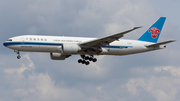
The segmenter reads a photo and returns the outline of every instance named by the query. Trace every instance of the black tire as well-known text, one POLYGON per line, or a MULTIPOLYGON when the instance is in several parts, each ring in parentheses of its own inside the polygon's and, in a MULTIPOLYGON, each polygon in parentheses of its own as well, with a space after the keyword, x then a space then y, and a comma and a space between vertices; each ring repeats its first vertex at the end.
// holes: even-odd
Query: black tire
POLYGON ((85 64, 87 62, 84 60, 82 60, 82 64, 85 64))
POLYGON ((79 58, 78 63, 82 63, 82 60, 80 59, 79 58))
POLYGON ((82 59, 86 58, 85 57, 85 55, 81 55, 82 59))
POLYGON ((93 58, 91 57, 90 56, 89 61, 93 61, 93 58))
POLYGON ((85 60, 89 60, 89 57, 87 56, 86 55, 85 60))
POLYGON ((96 62, 98 60, 95 58, 94 57, 93 62, 96 62))
POLYGON ((18 54, 17 59, 20 59, 22 57, 19 55, 18 54))
POLYGON ((88 60, 86 63, 86 65, 89 65, 90 64, 88 60))

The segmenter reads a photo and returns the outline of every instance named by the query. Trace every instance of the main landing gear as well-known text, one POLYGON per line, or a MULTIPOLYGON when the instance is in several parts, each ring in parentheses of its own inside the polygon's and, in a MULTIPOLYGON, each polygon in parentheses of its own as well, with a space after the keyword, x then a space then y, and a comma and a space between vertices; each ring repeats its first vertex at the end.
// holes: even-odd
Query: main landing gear
POLYGON ((81 55, 82 60, 81 58, 80 60, 79 58, 78 63, 86 64, 84 65, 89 65, 91 63, 88 61, 96 62, 98 60, 92 56, 89 56, 81 55))
POLYGON ((18 50, 14 50, 14 52, 16 52, 18 54, 17 59, 20 59, 21 58, 20 53, 18 50))

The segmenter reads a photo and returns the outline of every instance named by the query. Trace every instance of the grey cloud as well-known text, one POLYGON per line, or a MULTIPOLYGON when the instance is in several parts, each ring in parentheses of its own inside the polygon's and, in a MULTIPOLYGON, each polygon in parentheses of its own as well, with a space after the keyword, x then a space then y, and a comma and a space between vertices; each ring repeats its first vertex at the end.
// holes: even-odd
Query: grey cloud
MULTIPOLYGON (((179 78, 173 75, 178 75, 179 59, 179 52, 178 41, 175 43, 169 44, 166 49, 152 52, 126 56, 98 56, 98 62, 87 66, 76 63, 80 56, 73 56, 63 61, 54 61, 50 60, 49 53, 29 53, 28 57, 23 51, 21 55, 26 57, 16 61, 16 55, 12 50, 8 49, 1 45, 0 50, 1 61, 0 64, 0 83, 1 85, 0 90, 1 100, 55 100, 53 101, 60 100, 70 101, 74 100, 101 101, 118 100, 122 101, 141 100, 148 100, 150 101, 155 100, 159 101, 164 100, 170 101, 171 100, 178 100, 179 88, 179 78), (164 72, 162 69, 167 66, 172 67, 164 72), (155 71, 155 68, 161 69, 159 71, 155 71), (169 93, 172 96, 168 96, 169 93), (166 99, 162 97, 164 95, 166 99), (11 97, 8 96, 10 93, 11 97)), ((54 35, 76 36, 95 37, 101 37, 123 31, 136 26, 144 26, 144 27, 126 35, 122 38, 135 39, 140 37, 147 29, 153 23, 161 16, 160 11, 151 4, 151 1, 145 0, 137 0, 133 1, 129 0, 93 0, 89 1, 83 0, 70 1, 64 0, 55 0, 51 1, 45 0, 31 0, 29 1, 1 1, 0 12, 1 15, 0 20, 0 34, 1 32, 0 42, 2 43, 10 37, 27 34, 54 35)), ((171 22, 167 14, 167 23, 166 21, 160 41, 169 40, 169 38, 178 40, 179 33, 178 26, 171 22)))

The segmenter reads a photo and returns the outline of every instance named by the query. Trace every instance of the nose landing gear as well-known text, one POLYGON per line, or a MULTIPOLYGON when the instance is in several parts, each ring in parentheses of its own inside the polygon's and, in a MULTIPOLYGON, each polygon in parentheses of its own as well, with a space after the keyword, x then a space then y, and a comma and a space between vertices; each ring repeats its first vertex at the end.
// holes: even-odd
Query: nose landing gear
POLYGON ((84 65, 89 65, 91 63, 88 61, 96 62, 98 60, 92 56, 94 55, 90 56, 81 55, 82 60, 81 58, 80 60, 79 58, 78 63, 86 64, 84 65))
POLYGON ((20 59, 21 58, 20 53, 18 50, 14 50, 14 52, 16 52, 18 54, 17 59, 20 59))
POLYGON ((17 59, 20 59, 22 57, 19 55, 18 54, 17 59))

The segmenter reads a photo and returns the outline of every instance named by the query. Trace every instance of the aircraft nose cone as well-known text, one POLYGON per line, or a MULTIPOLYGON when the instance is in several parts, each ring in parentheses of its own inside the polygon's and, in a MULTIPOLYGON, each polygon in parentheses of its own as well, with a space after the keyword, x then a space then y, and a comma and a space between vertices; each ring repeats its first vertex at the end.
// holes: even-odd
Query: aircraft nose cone
POLYGON ((6 48, 7 45, 5 41, 3 44, 6 48))

